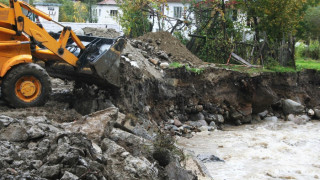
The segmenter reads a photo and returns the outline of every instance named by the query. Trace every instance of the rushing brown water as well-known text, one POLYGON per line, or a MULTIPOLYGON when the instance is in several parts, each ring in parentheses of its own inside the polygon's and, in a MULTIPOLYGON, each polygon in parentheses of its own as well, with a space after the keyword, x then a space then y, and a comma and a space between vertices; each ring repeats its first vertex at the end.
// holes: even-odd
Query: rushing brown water
POLYGON ((186 149, 194 151, 196 155, 201 154, 213 154, 226 162, 210 162, 205 164, 211 175, 215 180, 226 179, 226 180, 249 179, 297 179, 301 180, 320 179, 320 121, 311 121, 303 125, 297 125, 292 122, 280 121, 268 121, 257 124, 238 126, 228 126, 223 131, 203 132, 196 134, 192 139, 180 138, 177 143, 186 149))

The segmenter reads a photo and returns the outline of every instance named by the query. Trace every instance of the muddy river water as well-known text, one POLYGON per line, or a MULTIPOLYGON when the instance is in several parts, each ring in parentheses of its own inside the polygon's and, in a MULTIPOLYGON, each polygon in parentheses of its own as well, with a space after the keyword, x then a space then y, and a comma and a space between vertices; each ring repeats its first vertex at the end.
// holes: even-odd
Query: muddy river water
POLYGON ((180 138, 177 143, 186 149, 191 150, 197 155, 200 154, 215 155, 226 162, 209 162, 205 164, 211 176, 216 180, 220 180, 225 179, 229 180, 244 179, 299 179, 303 180, 316 179, 320 179, 320 121, 311 121, 302 125, 298 125, 291 122, 278 120, 280 121, 267 121, 256 124, 237 126, 226 126, 223 131, 202 132, 197 134, 192 139, 180 138))

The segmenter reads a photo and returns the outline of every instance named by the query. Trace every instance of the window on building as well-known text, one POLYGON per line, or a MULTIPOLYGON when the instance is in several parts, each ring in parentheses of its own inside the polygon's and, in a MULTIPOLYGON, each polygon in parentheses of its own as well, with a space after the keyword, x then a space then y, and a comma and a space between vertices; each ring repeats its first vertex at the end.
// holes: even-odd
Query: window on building
POLYGON ((99 9, 99 16, 101 16, 101 9, 99 9))
POLYGON ((116 17, 118 14, 118 10, 110 10, 110 16, 112 17, 116 17))
POLYGON ((93 11, 93 15, 96 16, 97 16, 97 9, 94 9, 93 11))
POLYGON ((182 7, 174 7, 174 17, 177 18, 181 18, 182 16, 182 7))

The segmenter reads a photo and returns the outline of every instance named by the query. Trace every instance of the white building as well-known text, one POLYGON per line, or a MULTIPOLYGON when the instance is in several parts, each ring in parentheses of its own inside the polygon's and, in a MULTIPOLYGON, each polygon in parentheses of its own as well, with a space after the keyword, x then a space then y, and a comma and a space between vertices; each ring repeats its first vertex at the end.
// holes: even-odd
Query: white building
MULTIPOLYGON (((150 16, 150 21, 154 21, 153 32, 161 30, 167 31, 168 29, 169 31, 174 27, 178 20, 184 21, 184 17, 185 19, 187 16, 190 21, 194 20, 193 14, 189 15, 187 10, 189 9, 190 5, 186 0, 167 0, 167 4, 166 6, 164 5, 160 8, 161 14, 165 15, 164 16, 159 23, 156 16, 150 16)), ((191 31, 190 27, 188 30, 191 31)))
MULTIPOLYGON (((59 8, 61 5, 62 4, 52 3, 42 3, 38 2, 40 3, 34 3, 34 6, 38 9, 50 15, 50 16, 53 20, 58 22, 59 18, 59 8)), ((47 20, 40 18, 40 22, 44 22, 47 20)))
POLYGON ((97 3, 97 5, 93 6, 92 10, 93 14, 93 19, 97 18, 96 19, 97 24, 98 23, 111 24, 118 24, 117 20, 116 19, 119 13, 119 8, 117 4, 114 0, 104 0, 101 2, 97 3))
MULTIPOLYGON (((161 7, 162 13, 167 17, 160 22, 160 23, 162 30, 167 30, 174 26, 177 21, 177 19, 183 20, 184 15, 185 15, 186 11, 190 5, 189 3, 183 3, 187 1, 185 0, 167 0, 167 6, 165 7, 161 7)), ((96 18, 97 23, 116 24, 120 26, 116 19, 117 15, 121 15, 121 11, 118 6, 116 2, 113 0, 104 0, 101 2, 97 3, 97 5, 93 7, 93 12, 94 18, 96 18)), ((154 18, 154 22, 153 31, 159 31, 159 24, 156 17, 154 16, 150 16, 150 21, 153 21, 153 17, 154 18)))

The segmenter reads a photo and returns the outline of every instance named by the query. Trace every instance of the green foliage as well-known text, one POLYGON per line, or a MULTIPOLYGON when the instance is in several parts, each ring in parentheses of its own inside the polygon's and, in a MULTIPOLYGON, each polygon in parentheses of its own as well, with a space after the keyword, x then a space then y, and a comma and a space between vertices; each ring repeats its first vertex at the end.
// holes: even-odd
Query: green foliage
POLYGON ((62 22, 75 22, 74 18, 73 20, 74 14, 74 10, 73 5, 74 5, 73 1, 65 0, 59 0, 59 1, 62 5, 61 7, 60 5, 59 17, 59 21, 62 22))
POLYGON ((294 34, 296 33, 296 29, 302 16, 300 10, 302 9, 305 2, 304 0, 287 0, 283 1, 275 0, 259 0, 261 1, 248 0, 245 6, 245 9, 248 13, 248 19, 255 18, 259 18, 259 24, 254 24, 254 28, 262 32, 266 32, 269 40, 273 41, 282 40, 283 36, 285 36, 289 33, 294 34))
MULTIPOLYGON (((234 6, 230 5, 226 10, 225 5, 222 1, 215 1, 205 0, 203 1, 194 1, 191 5, 191 11, 193 11, 196 17, 197 21, 197 28, 196 33, 199 37, 194 40, 193 48, 188 47, 194 53, 201 59, 207 62, 222 63, 226 63, 227 60, 233 48, 235 41, 242 41, 242 36, 241 31, 244 27, 244 24, 239 23, 233 20, 237 15, 236 11, 234 6)), ((236 1, 229 1, 231 4, 236 1)))
POLYGON ((296 52, 296 57, 299 58, 308 58, 316 60, 319 60, 320 58, 320 45, 319 41, 315 41, 311 40, 309 45, 304 45, 306 44, 302 43, 298 46, 295 48, 296 52))
POLYGON ((314 60, 308 59, 298 58, 296 61, 297 68, 298 70, 307 69, 314 69, 320 71, 320 61, 318 60, 314 60))
POLYGON ((179 40, 180 40, 181 43, 185 45, 187 44, 188 40, 183 34, 181 31, 174 31, 173 36, 179 40))
POLYGON ((193 72, 199 75, 200 74, 202 73, 204 69, 200 68, 192 68, 188 66, 185 66, 186 70, 189 71, 193 72))
POLYGON ((135 1, 129 0, 116 0, 116 1, 119 5, 120 9, 122 10, 122 14, 119 18, 120 23, 123 28, 125 35, 129 36, 130 37, 137 37, 151 31, 150 29, 151 25, 148 19, 149 12, 145 11, 142 10, 147 8, 149 4, 149 0, 133 0, 135 1))
POLYGON ((306 31, 309 37, 313 39, 320 39, 320 6, 316 6, 318 7, 309 7, 306 12, 306 14, 304 18, 304 21, 306 25, 306 31))
POLYGON ((193 72, 199 75, 200 74, 202 73, 204 69, 200 68, 193 68, 187 65, 180 64, 179 62, 174 62, 169 65, 171 68, 178 68, 185 67, 186 70, 192 72, 193 72))
POLYGON ((2 3, 6 5, 9 5, 9 0, 0 0, 0 3, 2 3))
POLYGON ((183 67, 183 65, 177 62, 174 62, 169 65, 169 66, 173 68, 178 68, 183 67))

